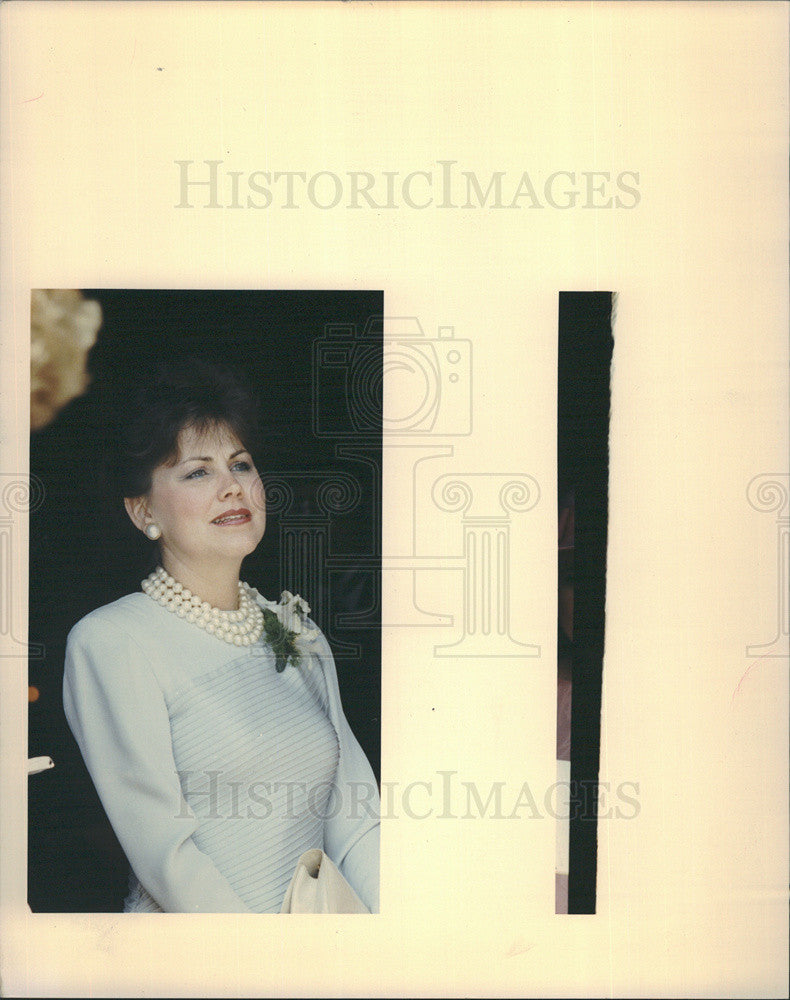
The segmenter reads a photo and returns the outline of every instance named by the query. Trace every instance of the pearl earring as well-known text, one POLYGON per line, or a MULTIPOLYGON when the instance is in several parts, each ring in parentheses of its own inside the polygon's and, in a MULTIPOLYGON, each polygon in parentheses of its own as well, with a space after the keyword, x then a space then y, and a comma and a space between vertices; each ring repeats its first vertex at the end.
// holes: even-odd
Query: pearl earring
POLYGON ((144 532, 147 537, 151 540, 157 540, 161 535, 161 530, 158 525, 151 523, 145 526, 144 532))

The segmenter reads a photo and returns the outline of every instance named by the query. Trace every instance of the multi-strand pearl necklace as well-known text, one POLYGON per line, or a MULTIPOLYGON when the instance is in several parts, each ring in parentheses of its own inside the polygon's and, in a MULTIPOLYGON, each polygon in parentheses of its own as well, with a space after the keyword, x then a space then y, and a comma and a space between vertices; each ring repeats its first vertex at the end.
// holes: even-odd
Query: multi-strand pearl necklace
POLYGON ((263 611, 252 595, 251 589, 245 582, 238 582, 239 606, 237 610, 224 610, 212 606, 178 582, 160 566, 142 581, 142 590, 155 601, 176 615, 229 643, 239 646, 250 646, 259 639, 264 627, 263 611))

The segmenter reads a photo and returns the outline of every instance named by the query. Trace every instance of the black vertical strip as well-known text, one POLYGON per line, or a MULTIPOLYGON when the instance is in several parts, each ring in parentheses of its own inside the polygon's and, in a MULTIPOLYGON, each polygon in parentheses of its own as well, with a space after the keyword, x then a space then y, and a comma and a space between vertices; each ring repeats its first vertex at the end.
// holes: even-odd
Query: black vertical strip
POLYGON ((575 491, 574 595, 571 714, 571 804, 569 854, 568 913, 595 913, 596 902, 597 829, 601 694, 604 645, 606 560, 608 513, 608 450, 612 337, 612 294, 608 292, 561 292, 559 298, 558 406, 558 487, 561 496, 573 487, 575 491))

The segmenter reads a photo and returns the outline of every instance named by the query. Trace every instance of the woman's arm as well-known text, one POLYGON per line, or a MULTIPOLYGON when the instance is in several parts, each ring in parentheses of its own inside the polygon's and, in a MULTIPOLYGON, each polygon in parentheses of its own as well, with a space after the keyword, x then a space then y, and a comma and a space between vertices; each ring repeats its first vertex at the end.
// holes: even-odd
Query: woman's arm
POLYGON ((63 695, 66 716, 106 812, 137 878, 165 912, 251 912, 206 854, 198 849, 192 838, 198 822, 183 796, 172 750, 169 718, 164 696, 144 656, 134 639, 110 620, 94 613, 75 625, 67 641, 63 695))
POLYGON ((335 783, 325 826, 325 849, 371 912, 379 912, 379 852, 380 800, 378 787, 372 769, 343 712, 334 660, 326 639, 321 632, 309 645, 311 653, 319 659, 327 682, 330 715, 339 739, 340 753, 335 783))

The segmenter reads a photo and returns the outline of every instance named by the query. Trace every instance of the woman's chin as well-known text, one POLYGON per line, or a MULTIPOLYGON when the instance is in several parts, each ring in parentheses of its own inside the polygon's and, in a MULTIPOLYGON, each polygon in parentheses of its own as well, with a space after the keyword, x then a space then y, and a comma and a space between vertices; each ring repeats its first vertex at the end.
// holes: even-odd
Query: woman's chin
POLYGON ((248 535, 244 537, 236 536, 221 540, 199 553, 195 553, 196 560, 209 567, 219 567, 230 561, 239 561, 252 553, 258 546, 260 539, 248 535))
POLYGON ((243 539, 238 539, 234 544, 238 546, 238 551, 245 556, 251 554, 258 546, 262 539, 262 535, 255 533, 243 539))
POLYGON ((227 543, 221 550, 225 553, 232 553, 241 557, 251 554, 258 546, 260 539, 248 536, 245 538, 238 538, 229 539, 227 543))

